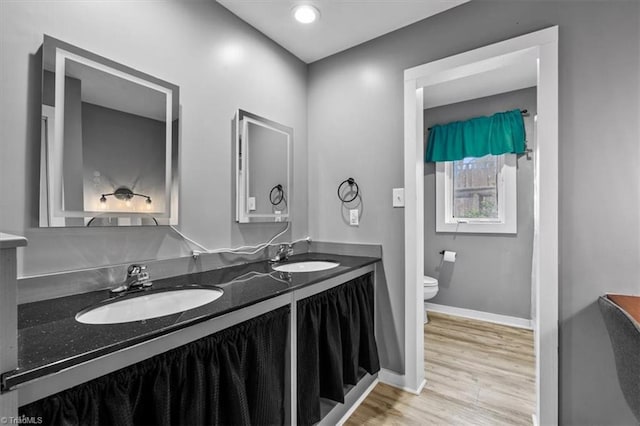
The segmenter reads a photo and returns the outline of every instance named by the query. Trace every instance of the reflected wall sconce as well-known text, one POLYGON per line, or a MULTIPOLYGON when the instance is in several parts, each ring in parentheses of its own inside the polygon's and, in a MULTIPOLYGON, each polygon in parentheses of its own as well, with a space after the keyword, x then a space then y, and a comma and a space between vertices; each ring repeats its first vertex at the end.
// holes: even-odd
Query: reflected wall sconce
POLYGON ((101 194, 100 201, 102 205, 106 204, 108 196, 112 196, 119 200, 125 201, 128 207, 135 196, 146 198, 147 207, 150 207, 152 201, 150 196, 143 194, 135 193, 130 189, 124 186, 118 188, 112 193, 101 194))

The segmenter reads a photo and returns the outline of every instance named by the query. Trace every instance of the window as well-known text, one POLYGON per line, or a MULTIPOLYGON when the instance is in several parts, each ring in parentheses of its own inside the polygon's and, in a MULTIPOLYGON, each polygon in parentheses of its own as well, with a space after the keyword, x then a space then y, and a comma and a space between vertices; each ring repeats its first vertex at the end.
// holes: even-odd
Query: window
POLYGON ((436 163, 436 232, 489 233, 517 233, 516 157, 513 153, 496 156, 490 155, 479 158, 467 158, 457 161, 436 163))

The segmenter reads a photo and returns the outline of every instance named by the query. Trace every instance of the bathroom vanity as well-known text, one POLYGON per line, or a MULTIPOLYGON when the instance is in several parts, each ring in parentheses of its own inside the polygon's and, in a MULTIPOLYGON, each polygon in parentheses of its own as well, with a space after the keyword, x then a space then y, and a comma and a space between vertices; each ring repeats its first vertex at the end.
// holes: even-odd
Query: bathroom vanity
MULTIPOLYGON (((15 246, 7 278, 1 282, 0 373, 0 417, 39 416, 53 406, 70 405, 60 396, 87 391, 98 402, 110 377, 139 374, 166 362, 167 370, 189 364, 178 360, 185 353, 216 353, 240 334, 270 324, 261 335, 271 335, 270 340, 244 341, 240 357, 266 358, 250 364, 256 377, 247 378, 246 365, 239 381, 221 381, 197 395, 209 395, 211 387, 236 394, 246 407, 264 407, 255 394, 276 394, 266 416, 254 413, 248 418, 204 416, 209 421, 181 420, 177 423, 266 423, 305 424, 338 422, 375 385, 380 367, 374 335, 375 279, 381 276, 381 251, 348 251, 299 253, 287 260, 291 245, 275 264, 255 259, 268 253, 266 245, 249 253, 226 249, 224 255, 214 254, 172 227, 174 231, 203 250, 186 254, 183 246, 173 260, 152 260, 143 265, 130 265, 126 282, 120 280, 123 264, 25 278, 16 286, 15 246), (249 381, 262 388, 240 392, 249 381), (108 290, 117 288, 119 296, 108 290)), ((135 234, 142 226, 179 225, 180 136, 181 132, 179 86, 86 49, 45 35, 42 47, 42 95, 40 227, 127 227, 135 234)), ((231 230, 242 235, 241 242, 250 241, 257 224, 267 228, 288 223, 272 240, 286 233, 294 213, 293 172, 293 128, 239 108, 231 121, 233 179, 230 183, 235 197, 235 219, 231 230)), ((122 394, 116 409, 154 394, 177 392, 171 386, 143 391, 140 379, 137 396, 122 394)), ((203 361, 203 372, 187 381, 192 382, 227 370, 203 361)), ((123 423, 112 417, 97 417, 88 423, 123 423)), ((166 422, 174 417, 160 414, 146 422, 166 422)), ((169 228, 149 228, 149 234, 164 232, 169 228)), ((128 256, 144 258, 143 254, 133 250, 128 256)), ((221 412, 233 404, 219 403, 221 412)), ((167 406, 166 400, 149 405, 167 406)), ((174 410, 189 410, 180 403, 174 410)))
MULTIPOLYGON (((154 280, 153 291, 182 286, 216 287, 224 291, 222 296, 210 303, 182 312, 145 320, 112 324, 84 324, 76 320, 77 313, 109 297, 108 291, 103 290, 23 304, 18 309, 18 332, 19 336, 18 369, 3 374, 3 391, 16 393, 20 407, 70 388, 184 346, 282 308, 289 310, 287 335, 285 389, 285 424, 293 424, 298 416, 298 371, 299 355, 298 338, 300 331, 298 301, 306 303, 317 295, 323 295, 347 285, 360 277, 372 276, 371 283, 372 306, 376 271, 380 266, 380 258, 317 253, 305 253, 290 257, 288 264, 294 264, 300 261, 329 261, 338 263, 338 267, 314 272, 278 272, 266 261, 233 266, 202 272, 154 280)), ((372 375, 357 370, 357 384, 345 386, 344 405, 322 399, 321 415, 323 423, 331 424, 341 419, 355 401, 377 381, 376 369, 372 375)))

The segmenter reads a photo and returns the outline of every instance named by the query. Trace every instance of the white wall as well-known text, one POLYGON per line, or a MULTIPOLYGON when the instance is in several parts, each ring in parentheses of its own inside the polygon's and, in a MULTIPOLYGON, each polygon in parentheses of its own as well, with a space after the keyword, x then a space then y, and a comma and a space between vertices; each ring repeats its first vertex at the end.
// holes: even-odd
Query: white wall
POLYGON ((170 258, 188 255, 190 248, 166 228, 37 229, 40 141, 41 69, 39 51, 44 33, 181 86, 181 199, 180 222, 182 231, 212 248, 263 241, 282 228, 281 224, 236 225, 232 222, 231 165, 231 120, 236 109, 242 108, 294 128, 294 174, 293 231, 287 235, 297 238, 307 235, 306 65, 213 1, 203 0, 175 1, 68 1, 0 2, 0 111, 0 193, 12 195, 0 197, 0 229, 29 238, 29 247, 19 250, 19 276, 160 258, 170 258))

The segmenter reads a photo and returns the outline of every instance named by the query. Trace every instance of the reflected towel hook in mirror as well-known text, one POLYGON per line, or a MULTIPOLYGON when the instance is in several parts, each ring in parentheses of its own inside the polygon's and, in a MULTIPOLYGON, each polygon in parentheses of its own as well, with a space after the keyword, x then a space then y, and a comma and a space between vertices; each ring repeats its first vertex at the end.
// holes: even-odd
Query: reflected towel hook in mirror
POLYGON ((271 190, 269 195, 269 199, 271 203, 274 207, 278 205, 284 201, 286 202, 284 194, 283 186, 280 184, 276 184, 271 190))
POLYGON ((337 191, 338 197, 343 203, 348 203, 354 201, 358 197, 359 193, 359 186, 352 177, 350 177, 340 183, 337 191), (355 185, 355 193, 350 199, 342 195, 342 189, 345 184, 349 186, 351 194, 353 192, 353 188, 355 185))

